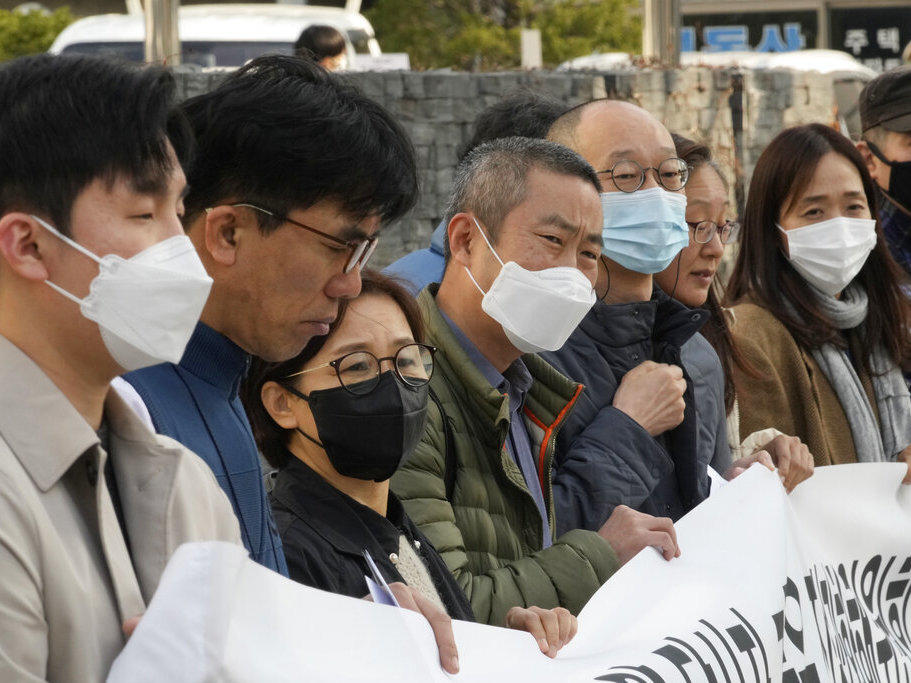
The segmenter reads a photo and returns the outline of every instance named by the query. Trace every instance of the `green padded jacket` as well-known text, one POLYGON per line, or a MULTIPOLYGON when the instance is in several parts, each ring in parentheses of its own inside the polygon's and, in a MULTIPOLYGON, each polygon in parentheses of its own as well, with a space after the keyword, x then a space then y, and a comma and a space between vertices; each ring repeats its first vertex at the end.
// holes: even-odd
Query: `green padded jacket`
MULTIPOLYGON (((521 472, 504 447, 510 421, 508 399, 491 386, 467 356, 438 309, 434 298, 438 285, 430 285, 417 299, 427 326, 428 343, 438 347, 431 387, 450 424, 450 440, 443 425, 444 417, 435 401, 431 401, 423 437, 417 448, 392 479, 392 487, 412 519, 440 553, 468 597, 478 622, 503 625, 507 611, 514 606, 565 607, 575 615, 619 566, 611 546, 593 531, 573 530, 555 539, 552 546, 542 550, 542 521, 521 472), (451 496, 447 497, 447 442, 455 452, 448 453, 451 496)), ((555 528, 551 470, 556 436, 583 387, 568 380, 535 354, 522 357, 534 380, 523 411, 536 457, 551 528, 555 528)))

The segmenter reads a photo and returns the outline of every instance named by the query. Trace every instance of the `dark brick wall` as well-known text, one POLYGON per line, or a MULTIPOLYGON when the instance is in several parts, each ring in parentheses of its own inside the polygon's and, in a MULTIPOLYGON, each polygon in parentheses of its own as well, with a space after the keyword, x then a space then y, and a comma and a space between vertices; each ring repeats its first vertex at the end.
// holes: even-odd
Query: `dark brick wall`
MULTIPOLYGON (((609 73, 513 72, 476 74, 441 72, 354 73, 349 76, 369 95, 392 111, 410 132, 417 154, 422 182, 421 194, 413 213, 386 229, 374 260, 379 267, 412 250, 425 247, 447 201, 459 147, 470 137, 474 119, 482 110, 519 86, 554 97, 571 105, 606 96, 628 100, 646 108, 663 121, 671 131, 708 142, 732 182, 732 194, 738 186, 746 188, 755 160, 771 139, 784 127, 812 121, 831 123, 834 118, 833 76, 781 70, 741 72, 698 68, 673 71, 641 70, 609 73), (738 79, 742 79, 743 131, 735 143, 730 99, 738 79)), ((179 73, 181 97, 189 97, 212 88, 226 74, 185 71, 179 73)))

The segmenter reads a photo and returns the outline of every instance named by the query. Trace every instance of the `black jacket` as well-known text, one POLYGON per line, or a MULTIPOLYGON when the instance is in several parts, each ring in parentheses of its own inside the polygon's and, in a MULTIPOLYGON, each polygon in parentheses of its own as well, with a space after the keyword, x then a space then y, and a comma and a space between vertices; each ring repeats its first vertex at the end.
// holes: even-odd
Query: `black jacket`
POLYGON ((620 503, 655 516, 666 516, 676 520, 707 497, 710 485, 706 468, 713 449, 699 449, 700 419, 711 419, 714 429, 715 417, 696 413, 693 382, 681 360, 681 347, 697 333, 709 315, 705 311, 690 309, 655 288, 651 301, 611 305, 598 301, 561 350, 542 355, 563 373, 586 386, 558 438, 554 476, 554 493, 558 534, 573 528, 598 529, 620 503), (680 426, 655 438, 625 414, 611 405, 623 375, 646 360, 682 366, 687 384, 685 417, 680 426))
POLYGON ((290 576, 293 580, 320 589, 359 598, 366 596, 369 591, 364 577, 371 574, 362 552, 367 549, 388 582, 403 580, 390 556, 398 553, 400 536, 404 534, 412 543, 423 561, 450 616, 455 619, 475 621, 469 602, 436 550, 405 514, 399 501, 390 491, 386 518, 336 489, 294 456, 277 475, 274 488, 270 495, 274 517, 282 540, 290 576))

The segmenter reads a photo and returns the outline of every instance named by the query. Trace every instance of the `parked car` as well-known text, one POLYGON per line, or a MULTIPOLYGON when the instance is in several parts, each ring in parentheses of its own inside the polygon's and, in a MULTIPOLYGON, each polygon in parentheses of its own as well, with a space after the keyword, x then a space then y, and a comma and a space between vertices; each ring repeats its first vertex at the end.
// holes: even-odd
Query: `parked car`
MULTIPOLYGON (((178 11, 178 26, 182 52, 182 62, 208 67, 237 67, 260 55, 268 53, 293 54, 293 46, 303 29, 314 24, 327 24, 339 30, 346 39, 349 61, 356 64, 358 56, 380 57, 382 53, 370 23, 363 15, 334 7, 275 4, 214 4, 181 6, 178 11)), ((61 32, 50 48, 50 53, 74 53, 110 55, 138 62, 144 61, 144 16, 140 14, 107 14, 87 17, 73 23, 61 32)))

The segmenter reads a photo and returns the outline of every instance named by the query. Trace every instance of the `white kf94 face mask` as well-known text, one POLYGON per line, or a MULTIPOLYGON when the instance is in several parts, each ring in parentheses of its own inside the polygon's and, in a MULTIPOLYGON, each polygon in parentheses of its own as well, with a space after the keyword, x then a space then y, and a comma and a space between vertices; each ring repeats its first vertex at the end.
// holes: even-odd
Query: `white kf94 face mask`
POLYGON ((844 290, 862 268, 876 243, 875 220, 845 217, 842 216, 786 231, 780 226, 777 227, 786 235, 790 263, 805 280, 826 294, 833 296, 844 290))
POLYGON ((112 357, 126 372, 166 362, 178 363, 199 319, 213 282, 206 272, 189 238, 184 235, 175 236, 153 245, 127 260, 113 253, 100 258, 38 217, 33 216, 46 230, 99 264, 99 274, 91 281, 89 294, 82 300, 52 282, 46 281, 49 286, 80 306, 81 314, 98 325, 104 344, 112 357))
POLYGON ((473 219, 485 242, 502 267, 488 291, 484 292, 466 266, 466 271, 474 284, 483 295, 482 310, 501 325, 509 341, 522 353, 535 353, 560 349, 594 304, 597 299, 592 284, 579 269, 571 267, 554 267, 532 272, 511 261, 504 264, 492 246, 477 220, 473 219))

